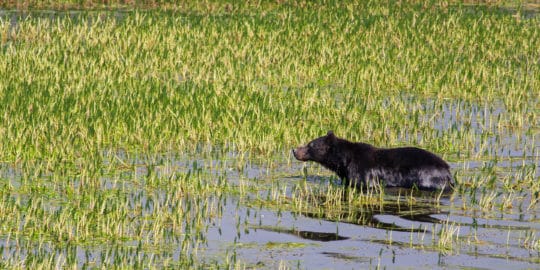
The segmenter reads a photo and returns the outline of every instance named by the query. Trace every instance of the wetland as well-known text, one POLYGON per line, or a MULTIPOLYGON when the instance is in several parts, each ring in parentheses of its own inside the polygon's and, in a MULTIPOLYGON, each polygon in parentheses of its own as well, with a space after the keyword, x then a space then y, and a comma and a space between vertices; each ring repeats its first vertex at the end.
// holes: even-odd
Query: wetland
POLYGON ((503 6, 434 1, 419 4, 413 1, 248 2, 244 4, 217 2, 187 4, 179 8, 124 8, 81 10, 0 10, 0 264, 1 268, 143 268, 298 269, 437 268, 537 268, 540 260, 540 19, 535 6, 503 6), (325 133, 333 129, 340 137, 384 147, 415 146, 433 151, 448 161, 457 184, 453 191, 445 193, 392 188, 364 191, 346 190, 335 175, 318 165, 296 161, 290 150, 325 133))

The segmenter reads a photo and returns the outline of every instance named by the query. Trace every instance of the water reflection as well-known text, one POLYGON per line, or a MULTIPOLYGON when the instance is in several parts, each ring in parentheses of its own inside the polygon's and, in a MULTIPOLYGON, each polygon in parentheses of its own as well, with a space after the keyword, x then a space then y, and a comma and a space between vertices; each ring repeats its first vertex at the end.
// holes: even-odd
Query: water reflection
POLYGON ((294 229, 288 229, 277 227, 272 227, 265 226, 256 228, 258 229, 275 232, 280 233, 285 233, 297 236, 303 239, 325 242, 333 241, 346 240, 350 237, 345 237, 337 234, 337 233, 320 232, 308 231, 301 231, 294 229))
MULTIPOLYGON (((307 212, 299 213, 307 217, 359 225, 386 230, 406 232, 429 232, 428 228, 432 224, 440 224, 447 221, 445 219, 439 219, 433 215, 440 215, 447 216, 449 212, 441 210, 440 205, 433 200, 426 197, 425 201, 416 202, 410 204, 399 199, 403 199, 403 193, 399 196, 391 195, 395 192, 398 193, 403 191, 396 189, 385 191, 385 196, 391 197, 382 204, 364 205, 353 210, 345 211, 339 214, 334 213, 313 213, 307 212)), ((423 193, 423 196, 437 196, 434 192, 427 193, 423 191, 409 191, 409 193, 423 193)), ((447 194, 438 194, 443 198, 450 195, 447 194)), ((418 194, 413 195, 418 197, 418 194)))

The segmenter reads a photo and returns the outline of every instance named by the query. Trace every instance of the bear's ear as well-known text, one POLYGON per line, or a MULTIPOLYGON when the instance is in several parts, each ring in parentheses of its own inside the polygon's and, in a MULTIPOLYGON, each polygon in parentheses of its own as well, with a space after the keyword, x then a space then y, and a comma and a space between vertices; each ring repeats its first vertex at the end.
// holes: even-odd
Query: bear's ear
POLYGON ((337 137, 334 135, 333 131, 328 131, 327 136, 327 141, 331 143, 332 144, 333 144, 337 141, 337 137))

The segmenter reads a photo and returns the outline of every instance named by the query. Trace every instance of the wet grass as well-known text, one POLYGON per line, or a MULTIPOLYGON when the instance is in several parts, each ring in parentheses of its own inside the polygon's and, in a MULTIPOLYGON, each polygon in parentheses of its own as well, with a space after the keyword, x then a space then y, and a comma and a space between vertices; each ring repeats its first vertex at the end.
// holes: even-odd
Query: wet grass
MULTIPOLYGON (((251 261, 249 255, 239 257, 236 249, 247 249, 241 240, 254 229, 317 241, 314 236, 356 240, 339 232, 340 226, 355 225, 358 231, 373 227, 386 233, 369 243, 406 246, 414 250, 430 250, 448 256, 464 253, 467 245, 481 247, 487 244, 477 236, 494 228, 504 232, 503 240, 487 237, 490 244, 540 252, 538 228, 522 229, 535 222, 539 201, 540 111, 540 16, 500 7, 358 1, 343 3, 290 3, 235 6, 217 2, 215 7, 123 11, 0 13, 0 251, 3 267, 27 268, 136 266, 142 268, 179 267, 235 268, 250 267, 297 267, 296 257, 275 263, 251 261), (451 163, 458 185, 452 194, 426 194, 404 190, 345 191, 327 171, 315 165, 301 165, 292 159, 289 150, 329 131, 347 139, 383 146, 416 145, 438 153, 451 163), (335 232, 315 232, 293 227, 290 223, 268 227, 259 212, 270 210, 278 221, 283 213, 337 223, 335 232), (213 250, 207 235, 213 230, 222 237, 231 236, 225 252, 213 250), (525 224, 499 225, 509 217, 522 216, 525 224), (220 225, 225 216, 234 218, 230 227, 220 225)), ((273 240, 256 244, 260 250, 293 250, 314 248, 307 242, 273 240)), ((382 251, 371 259, 329 250, 332 258, 358 258, 373 265, 384 262, 382 251)), ((495 257, 505 253, 502 248, 488 256, 495 257)), ((523 261, 539 262, 535 254, 523 261)))

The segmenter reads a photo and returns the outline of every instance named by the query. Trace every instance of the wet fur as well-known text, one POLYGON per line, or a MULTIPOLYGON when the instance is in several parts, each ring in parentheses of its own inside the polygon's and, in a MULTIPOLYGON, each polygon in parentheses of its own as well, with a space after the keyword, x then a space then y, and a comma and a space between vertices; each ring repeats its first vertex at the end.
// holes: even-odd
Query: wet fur
POLYGON ((333 171, 343 180, 343 184, 359 187, 364 186, 372 187, 382 181, 385 186, 410 188, 415 187, 428 190, 450 190, 454 183, 447 163, 439 157, 428 151, 414 147, 392 148, 388 149, 375 147, 365 143, 356 143, 338 138, 330 131, 327 135, 311 141, 308 145, 299 147, 293 150, 293 154, 298 160, 307 161, 314 161, 333 171))

